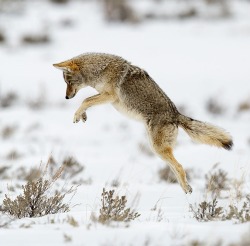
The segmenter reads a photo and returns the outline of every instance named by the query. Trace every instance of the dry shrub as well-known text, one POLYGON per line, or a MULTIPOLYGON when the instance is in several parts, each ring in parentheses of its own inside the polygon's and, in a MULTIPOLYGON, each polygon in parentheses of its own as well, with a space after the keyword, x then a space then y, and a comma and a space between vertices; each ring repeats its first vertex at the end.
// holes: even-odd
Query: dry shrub
POLYGON ((192 240, 185 245, 188 246, 212 246, 210 245, 215 246, 220 246, 224 245, 223 241, 220 239, 216 239, 216 241, 211 242, 210 240, 209 244, 207 241, 202 241, 198 239, 194 239, 192 240))
POLYGON ((55 191, 53 195, 51 195, 53 186, 60 177, 64 169, 60 167, 50 180, 45 178, 48 167, 48 163, 41 172, 41 176, 37 180, 29 181, 24 185, 22 187, 22 194, 18 195, 15 199, 12 199, 6 195, 0 210, 1 211, 10 215, 16 218, 31 217, 38 217, 43 216, 48 214, 52 214, 69 211, 69 204, 63 203, 65 196, 75 191, 76 189, 71 188, 64 192, 55 191))
POLYGON ((15 170, 12 174, 12 177, 14 177, 18 180, 33 181, 37 180, 38 179, 42 176, 41 164, 40 163, 40 167, 35 167, 27 168, 23 166, 20 167, 16 169, 15 170))
POLYGON ((210 113, 214 115, 221 115, 225 114, 226 109, 225 108, 218 100, 216 97, 212 97, 214 98, 211 98, 207 101, 206 106, 206 110, 210 113))
POLYGON ((51 155, 48 160, 49 166, 49 173, 51 173, 53 174, 58 167, 62 165, 64 170, 64 171, 61 176, 62 179, 66 179, 69 178, 71 179, 78 175, 78 174, 84 170, 84 166, 77 161, 73 156, 66 156, 61 163, 58 161, 51 155))
POLYGON ((233 205, 229 205, 228 209, 222 208, 224 207, 217 207, 218 202, 216 198, 209 202, 205 201, 201 202, 198 206, 194 206, 191 204, 189 205, 190 209, 194 216, 194 218, 200 222, 215 220, 232 220, 236 222, 237 223, 243 223, 250 222, 250 195, 247 195, 241 207, 240 208, 237 206, 233 205))
POLYGON ((250 222, 250 195, 247 195, 243 204, 241 208, 236 207, 235 205, 229 205, 229 210, 226 216, 225 215, 225 219, 230 220, 235 220, 239 223, 241 223, 250 222))
POLYGON ((207 244, 205 242, 201 241, 198 239, 194 239, 190 241, 187 245, 188 246, 206 246, 207 244))
POLYGON ((27 34, 22 37, 22 43, 25 44, 29 44, 33 45, 40 44, 46 44, 50 42, 51 41, 48 35, 46 34, 27 34))
POLYGON ((219 12, 219 16, 217 17, 221 17, 225 18, 230 17, 232 13, 231 14, 230 6, 228 2, 230 1, 226 0, 205 0, 205 2, 209 5, 217 5, 217 6, 220 11, 219 12))
POLYGON ((11 107, 14 103, 15 104, 18 99, 18 95, 14 92, 9 92, 4 95, 1 95, 0 100, 0 107, 5 108, 11 107))
POLYGON ((158 1, 154 1, 159 5, 163 3, 160 11, 157 11, 158 7, 154 11, 154 8, 145 14, 144 18, 150 19, 171 20, 173 19, 184 20, 184 21, 191 18, 207 18, 211 19, 226 18, 230 17, 232 13, 230 9, 231 5, 230 5, 228 0, 202 0, 196 1, 198 0, 174 1, 158 1), (165 5, 166 2, 176 2, 176 7, 174 11, 168 11, 168 5, 165 5))
POLYGON ((198 16, 199 13, 198 12, 195 7, 191 7, 187 9, 186 9, 177 15, 177 18, 180 19, 184 20, 185 19, 192 18, 198 16))
POLYGON ((215 164, 209 172, 209 173, 205 175, 206 183, 205 185, 207 190, 211 193, 213 197, 221 197, 221 192, 224 191, 229 191, 230 189, 230 185, 231 181, 228 177, 228 173, 221 169, 216 170, 216 169, 218 166, 218 164, 215 164))
POLYGON ((250 100, 244 100, 246 101, 241 102, 238 107, 237 111, 240 112, 250 111, 250 100))
POLYGON ((67 216, 67 217, 64 221, 74 227, 79 227, 79 223, 77 222, 73 216, 67 216))
POLYGON ((4 35, 3 31, 0 30, 0 44, 5 42, 6 40, 5 33, 4 35))
POLYGON ((217 207, 218 200, 215 198, 213 200, 209 202, 205 201, 201 202, 198 206, 197 208, 196 204, 194 207, 191 203, 189 206, 192 213, 193 212, 194 217, 197 221, 201 222, 205 222, 213 220, 221 220, 221 219, 223 215, 223 207, 217 207))
POLYGON ((160 169, 158 173, 161 180, 163 180, 169 183, 178 183, 178 182, 175 175, 169 166, 165 166, 164 168, 160 169))
POLYGON ((60 4, 64 4, 69 2, 71 0, 49 0, 53 3, 60 4))
POLYGON ((245 183, 245 179, 243 174, 242 177, 239 179, 232 179, 231 183, 230 194, 235 200, 236 198, 236 201, 238 201, 242 200, 243 196, 243 186, 245 183))
POLYGON ((119 178, 116 178, 112 180, 110 185, 112 186, 110 187, 116 187, 116 188, 120 186, 120 182, 119 178))
POLYGON ((6 155, 6 159, 10 160, 14 160, 19 159, 22 155, 16 150, 12 150, 6 155))
POLYGON ((127 0, 101 0, 103 1, 103 5, 105 17, 106 20, 112 22, 130 22, 134 23, 138 21, 138 19, 133 8, 130 6, 127 0))
POLYGON ((16 126, 6 126, 2 129, 1 134, 2 138, 5 139, 11 138, 14 134, 16 132, 17 128, 16 126))
MULTIPOLYGON (((178 182, 175 175, 169 166, 168 165, 163 168, 159 170, 158 174, 159 174, 160 179, 168 183, 178 183, 178 182)), ((193 171, 192 169, 186 169, 186 176, 188 180, 191 180, 192 179, 192 175, 193 171)))
POLYGON ((30 182, 31 182, 38 179, 41 175, 42 173, 41 174, 41 170, 40 168, 36 168, 34 167, 30 169, 28 173, 25 174, 24 172, 24 179, 30 182))
POLYGON ((64 242, 67 243, 72 242, 72 236, 69 235, 65 233, 63 234, 64 240, 64 242))
POLYGON ((72 178, 84 170, 84 166, 81 165, 74 157, 70 156, 66 157, 65 158, 62 164, 65 171, 62 175, 62 178, 66 178, 67 177, 72 178))
POLYGON ((8 178, 8 174, 7 176, 6 171, 11 167, 7 166, 1 166, 0 169, 0 179, 4 179, 8 178))
MULTIPOLYGON (((60 168, 64 169, 60 176, 60 179, 71 179, 75 177, 77 175, 84 170, 84 166, 82 166, 74 157, 68 156, 70 157, 65 157, 62 162, 57 162, 52 155, 48 158, 46 165, 46 175, 48 178, 52 178, 59 168, 60 168)), ((41 162, 40 167, 35 167, 27 168, 23 166, 20 167, 16 169, 12 176, 19 180, 32 181, 36 180, 43 175, 43 171, 41 168, 42 164, 41 162)), ((79 180, 79 182, 74 182, 75 184, 84 183, 88 184, 91 183, 91 180, 79 180)))
POLYGON ((47 180, 41 178, 36 181, 29 181, 26 185, 22 186, 23 194, 19 195, 13 201, 6 195, 1 209, 2 211, 11 215, 17 218, 30 217, 38 217, 43 216, 49 214, 54 214, 60 212, 65 212, 69 211, 69 205, 62 202, 66 194, 61 194, 57 191, 52 197, 47 197, 46 193, 51 187, 51 182, 47 180))
POLYGON ((74 21, 73 20, 68 18, 65 18, 61 20, 60 23, 61 26, 66 28, 71 27, 74 25, 74 21))
POLYGON ((102 204, 102 206, 100 210, 100 214, 97 220, 97 221, 101 223, 106 224, 110 223, 111 221, 128 222, 135 219, 139 217, 140 215, 139 213, 134 211, 130 208, 126 208, 126 205, 127 201, 126 196, 115 196, 114 193, 116 191, 112 190, 106 191, 104 187, 101 196, 102 196, 101 200, 102 204))

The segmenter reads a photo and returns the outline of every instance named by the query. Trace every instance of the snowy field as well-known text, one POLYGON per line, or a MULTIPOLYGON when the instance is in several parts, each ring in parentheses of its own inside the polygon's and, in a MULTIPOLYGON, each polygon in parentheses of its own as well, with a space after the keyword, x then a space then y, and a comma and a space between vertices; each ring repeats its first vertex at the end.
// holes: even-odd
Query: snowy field
MULTIPOLYGON (((46 164, 51 155, 56 163, 61 163, 68 157, 73 157, 84 168, 72 177, 58 179, 54 188, 67 190, 73 185, 79 185, 74 195, 65 196, 64 202, 70 202, 70 212, 51 214, 42 217, 16 219, 6 213, 0 213, 0 246, 57 245, 104 245, 108 246, 145 245, 250 245, 241 240, 250 241, 250 222, 241 223, 236 219, 223 219, 215 218, 205 222, 198 222, 190 208, 190 203, 195 208, 203 201, 211 201, 211 192, 206 186, 205 174, 220 169, 225 172, 230 183, 218 198, 218 205, 228 211, 230 204, 240 209, 250 190, 250 1, 233 1, 231 5, 233 17, 224 19, 192 18, 184 21, 176 19, 164 20, 146 20, 136 23, 109 23, 104 21, 101 6, 95 1, 75 1, 59 5, 44 1, 27 1, 14 12, 0 12, 0 30, 6 35, 6 41, 0 44, 0 100, 2 105, 0 109, 0 205, 5 198, 5 193, 12 199, 23 192, 21 186, 27 183, 24 177, 32 168, 39 168, 40 163, 46 164), (163 180, 158 172, 166 166, 161 159, 151 153, 144 126, 140 123, 127 118, 119 113, 110 105, 104 105, 91 108, 87 111, 88 119, 86 123, 73 124, 74 113, 84 98, 96 93, 92 88, 81 90, 73 100, 65 100, 65 92, 66 86, 60 71, 55 69, 51 64, 62 61, 85 52, 102 52, 116 54, 145 69, 167 94, 182 112, 191 117, 218 125, 230 132, 234 140, 234 148, 230 152, 208 146, 194 144, 180 128, 175 154, 176 158, 190 173, 190 183, 194 192, 190 195, 186 195, 177 183, 163 180), (139 213, 141 216, 130 222, 113 222, 107 225, 94 220, 92 214, 98 217, 101 206, 101 194, 104 187, 108 190, 114 189, 116 194, 127 198, 127 205, 139 213), (47 35, 48 41, 43 44, 31 44, 23 41, 23 37, 30 34, 37 35, 47 35), (11 105, 3 105, 11 92, 14 96, 11 105), (215 164, 219 165, 212 169, 215 164)), ((135 7, 142 12, 151 7, 146 1, 139 1, 135 7)))

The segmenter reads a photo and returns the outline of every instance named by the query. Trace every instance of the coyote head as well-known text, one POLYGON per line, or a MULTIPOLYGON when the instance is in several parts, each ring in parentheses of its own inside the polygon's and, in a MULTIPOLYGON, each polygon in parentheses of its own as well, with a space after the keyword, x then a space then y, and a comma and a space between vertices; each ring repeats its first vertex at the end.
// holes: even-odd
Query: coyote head
POLYGON ((53 65, 53 66, 63 71, 63 76, 65 81, 67 85, 66 92, 66 99, 69 99, 73 98, 80 89, 87 86, 85 83, 84 79, 80 72, 78 65, 71 60, 63 62, 60 63, 54 64, 53 65))

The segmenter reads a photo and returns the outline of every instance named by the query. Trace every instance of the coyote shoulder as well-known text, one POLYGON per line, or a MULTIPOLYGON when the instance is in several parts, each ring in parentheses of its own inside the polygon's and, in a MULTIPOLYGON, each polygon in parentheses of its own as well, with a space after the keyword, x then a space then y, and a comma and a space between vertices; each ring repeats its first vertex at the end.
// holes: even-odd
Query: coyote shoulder
POLYGON ((87 118, 86 111, 89 107, 105 103, 111 103, 117 110, 143 122, 146 128, 153 149, 161 158, 169 164, 178 181, 185 193, 191 193, 192 189, 187 181, 185 172, 183 168, 174 157, 173 152, 179 127, 183 128, 192 139, 197 142, 212 145, 230 150, 233 144, 231 136, 224 130, 216 126, 190 118, 179 113, 175 105, 164 92, 148 74, 145 70, 133 65, 124 59, 118 56, 108 54, 96 53, 86 53, 63 62, 52 65, 57 68, 63 70, 63 76, 67 86, 66 93, 66 99, 70 99, 74 97, 79 90, 87 86, 91 86, 97 90, 98 94, 85 99, 75 113, 73 121, 75 124, 81 120, 85 122, 87 118))

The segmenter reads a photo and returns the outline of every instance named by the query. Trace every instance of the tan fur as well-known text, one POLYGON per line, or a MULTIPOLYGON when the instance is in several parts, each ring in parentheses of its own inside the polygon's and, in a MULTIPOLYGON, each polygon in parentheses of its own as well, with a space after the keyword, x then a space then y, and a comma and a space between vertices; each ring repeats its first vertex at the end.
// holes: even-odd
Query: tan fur
POLYGON ((63 70, 64 79, 67 85, 66 96, 66 100, 74 97, 79 90, 87 86, 91 86, 97 90, 98 94, 84 100, 76 112, 73 121, 75 124, 81 120, 85 122, 87 118, 86 111, 89 107, 105 103, 111 103, 117 110, 143 122, 145 124, 151 144, 155 152, 165 161, 169 164, 177 179, 183 189, 186 193, 191 193, 192 189, 187 181, 185 171, 175 158, 173 154, 173 150, 178 132, 178 126, 182 127, 192 139, 198 142, 225 148, 230 150, 233 144, 231 136, 222 129, 207 123, 201 122, 190 118, 180 114, 173 103, 168 97, 147 73, 142 69, 131 64, 122 58, 117 56, 107 54, 95 53, 87 53, 63 62, 53 65, 57 68, 63 70))

